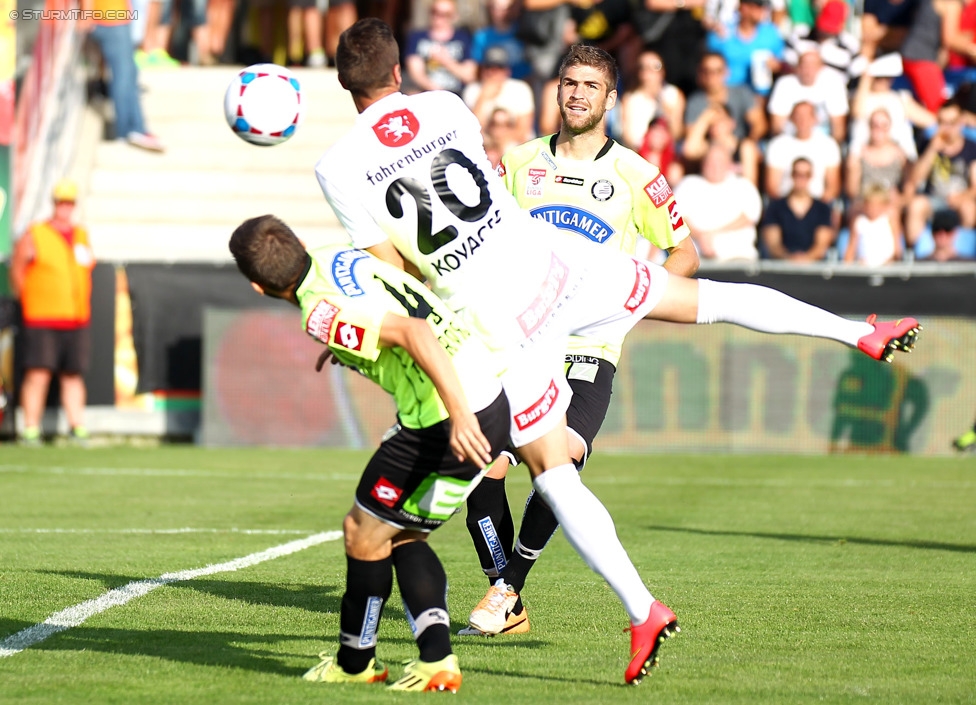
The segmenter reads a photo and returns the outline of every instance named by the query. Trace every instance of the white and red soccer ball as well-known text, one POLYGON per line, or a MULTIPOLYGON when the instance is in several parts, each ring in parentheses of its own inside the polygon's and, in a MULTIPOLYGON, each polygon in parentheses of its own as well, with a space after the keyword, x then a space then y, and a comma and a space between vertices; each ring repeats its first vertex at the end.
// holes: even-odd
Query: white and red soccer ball
POLYGON ((241 70, 230 83, 225 94, 225 116, 229 126, 240 138, 252 144, 263 146, 273 146, 288 140, 303 120, 304 104, 300 83, 288 69, 275 64, 256 64, 241 70))

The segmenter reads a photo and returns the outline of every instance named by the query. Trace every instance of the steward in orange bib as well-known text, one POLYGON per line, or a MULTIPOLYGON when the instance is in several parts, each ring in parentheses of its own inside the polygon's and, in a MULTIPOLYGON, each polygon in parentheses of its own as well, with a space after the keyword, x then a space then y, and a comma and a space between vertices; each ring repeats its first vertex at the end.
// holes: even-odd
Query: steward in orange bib
POLYGON ((88 435, 81 419, 87 398, 83 375, 87 371, 90 355, 91 275, 94 259, 86 230, 72 222, 78 187, 72 182, 63 179, 53 190, 54 214, 50 220, 32 224, 16 244, 11 263, 10 276, 12 293, 20 300, 23 313, 22 352, 25 374, 20 393, 25 421, 20 436, 22 443, 33 445, 40 444, 40 425, 52 373, 59 373, 61 385, 61 400, 74 440, 85 441, 88 435))

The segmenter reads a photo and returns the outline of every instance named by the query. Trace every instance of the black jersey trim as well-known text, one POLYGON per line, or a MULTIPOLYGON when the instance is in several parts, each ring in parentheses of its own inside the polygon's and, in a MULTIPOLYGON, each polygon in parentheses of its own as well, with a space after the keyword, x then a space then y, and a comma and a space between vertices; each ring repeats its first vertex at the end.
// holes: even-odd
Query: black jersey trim
MULTIPOLYGON (((607 136, 606 142, 594 158, 595 161, 606 155, 612 147, 615 141, 612 137, 607 136)), ((549 148, 551 153, 555 158, 556 154, 556 145, 560 133, 556 132, 550 137, 549 144, 549 148)))

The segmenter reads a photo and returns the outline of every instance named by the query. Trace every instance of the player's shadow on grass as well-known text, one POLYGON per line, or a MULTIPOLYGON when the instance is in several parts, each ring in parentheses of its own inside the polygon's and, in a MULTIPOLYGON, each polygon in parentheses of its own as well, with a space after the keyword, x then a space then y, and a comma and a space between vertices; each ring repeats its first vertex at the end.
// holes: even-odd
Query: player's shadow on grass
POLYGON ((230 631, 163 629, 156 628, 134 629, 92 628, 82 625, 55 635, 30 649, 56 652, 79 651, 145 656, 203 666, 233 668, 292 677, 301 675, 316 656, 305 649, 281 648, 282 643, 301 641, 305 646, 310 639, 308 635, 277 633, 260 633, 230 631), (306 662, 301 666, 285 663, 292 660, 306 662))
MULTIPOLYGON (((248 604, 305 609, 311 612, 332 613, 338 614, 344 586, 295 584, 281 584, 231 580, 205 579, 194 579, 169 583, 169 586, 194 590, 226 599, 244 602, 248 604)), ((107 589, 114 589, 131 582, 151 580, 155 577, 133 577, 72 571, 49 571, 40 572, 81 579, 98 581, 107 589)))
POLYGON ((674 527, 655 525, 646 525, 645 529, 656 531, 676 532, 710 536, 733 536, 759 538, 787 541, 832 544, 841 544, 846 543, 873 546, 899 547, 969 553, 976 553, 976 545, 957 544, 929 541, 913 541, 865 538, 846 536, 828 536, 721 530, 709 530, 684 527, 674 527))
MULTIPOLYGON (((315 659, 315 648, 335 649, 338 635, 334 633, 273 633, 222 631, 196 627, 187 620, 187 629, 127 629, 95 628, 81 625, 56 634, 29 648, 53 651, 82 650, 148 656, 208 666, 220 666, 299 677, 315 659), (300 650, 280 647, 287 642, 301 642, 300 650), (296 660, 300 665, 292 666, 284 661, 296 660), (315 644, 310 652, 308 642, 315 644)), ((203 580, 197 579, 161 585, 156 591, 171 588, 197 591, 213 597, 254 606, 298 609, 315 613, 332 613, 338 618, 343 588, 331 585, 276 584, 242 581, 203 580)), ((75 571, 42 571, 46 573, 100 582, 108 590, 150 578, 88 573, 75 571)), ((22 621, 0 620, 0 641, 33 625, 22 621)), ((406 619, 403 610, 389 601, 384 609, 383 622, 406 619)), ((413 638, 392 635, 387 632, 383 637, 384 644, 415 648, 413 638)), ((191 616, 196 609, 219 614, 221 607, 208 600, 206 604, 185 605, 185 613, 191 616)), ((239 608, 228 606, 228 621, 239 618, 239 608)), ((158 611, 160 621, 169 617, 158 611)))

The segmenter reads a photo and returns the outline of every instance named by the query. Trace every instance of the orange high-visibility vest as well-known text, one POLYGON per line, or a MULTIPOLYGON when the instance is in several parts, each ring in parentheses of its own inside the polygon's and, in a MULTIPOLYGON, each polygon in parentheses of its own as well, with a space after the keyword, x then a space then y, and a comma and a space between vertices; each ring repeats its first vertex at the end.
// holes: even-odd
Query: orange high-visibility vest
POLYGON ((28 231, 33 241, 36 256, 26 269, 21 294, 24 324, 31 327, 40 327, 66 329, 82 327, 89 323, 91 307, 91 273, 94 263, 86 230, 75 226, 73 233, 73 241, 70 245, 65 237, 47 222, 33 224, 28 231))

